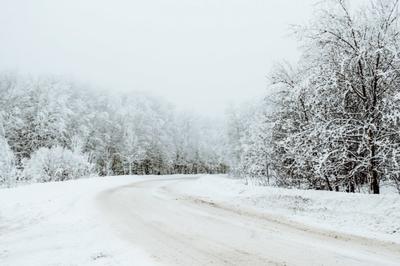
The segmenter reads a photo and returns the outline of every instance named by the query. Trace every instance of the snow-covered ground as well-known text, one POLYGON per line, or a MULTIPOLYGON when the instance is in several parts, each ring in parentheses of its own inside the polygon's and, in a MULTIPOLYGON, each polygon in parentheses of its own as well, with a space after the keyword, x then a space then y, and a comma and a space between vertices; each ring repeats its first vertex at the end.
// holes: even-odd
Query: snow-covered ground
POLYGON ((395 194, 385 195, 367 195, 281 189, 277 188, 246 186, 240 181, 221 176, 170 176, 166 177, 115 177, 84 179, 58 183, 33 184, 9 189, 0 189, 0 265, 129 265, 146 266, 172 262, 172 265, 205 265, 211 262, 217 265, 231 265, 239 261, 252 265, 276 264, 281 265, 319 265, 323 260, 325 265, 339 265, 346 262, 361 266, 365 262, 395 265, 400 259, 398 244, 400 240, 400 196, 395 194), (338 238, 318 233, 315 227, 398 243, 378 242, 345 237, 338 233, 338 238), (306 231, 304 225, 312 228, 306 231))
POLYGON ((141 177, 111 177, 109 178, 100 178, 84 179, 58 183, 35 184, 9 189, 0 189, 0 265, 4 266, 13 265, 99 265, 155 265, 154 261, 146 254, 137 247, 132 246, 113 234, 109 224, 104 219, 96 206, 96 196, 101 191, 133 182, 141 177))
POLYGON ((400 243, 400 194, 390 193, 384 195, 354 194, 306 190, 287 189, 272 187, 264 187, 245 185, 242 181, 221 176, 205 176, 191 182, 181 182, 174 187, 180 193, 229 206, 243 210, 266 214, 283 221, 297 222, 314 227, 370 238, 400 243))

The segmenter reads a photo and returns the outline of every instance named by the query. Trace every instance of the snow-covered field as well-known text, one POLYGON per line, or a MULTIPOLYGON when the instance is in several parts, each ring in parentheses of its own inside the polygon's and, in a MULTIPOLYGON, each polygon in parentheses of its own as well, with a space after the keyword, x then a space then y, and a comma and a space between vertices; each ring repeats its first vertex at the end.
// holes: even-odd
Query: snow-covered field
POLYGON ((292 221, 318 228, 365 237, 400 243, 400 195, 393 193, 383 195, 355 194, 341 193, 322 191, 287 189, 272 187, 264 187, 245 185, 242 181, 219 176, 210 176, 203 177, 192 182, 180 183, 174 187, 181 193, 201 198, 204 200, 222 204, 248 211, 266 214, 283 221, 292 221))
POLYGON ((149 256, 139 249, 122 240, 113 234, 109 224, 103 221, 103 217, 96 206, 95 198, 100 191, 119 186, 141 179, 140 177, 114 177, 110 178, 100 178, 84 179, 59 183, 34 184, 16 188, 0 190, 0 266, 19 265, 23 266, 32 265, 142 265, 154 265, 149 256))

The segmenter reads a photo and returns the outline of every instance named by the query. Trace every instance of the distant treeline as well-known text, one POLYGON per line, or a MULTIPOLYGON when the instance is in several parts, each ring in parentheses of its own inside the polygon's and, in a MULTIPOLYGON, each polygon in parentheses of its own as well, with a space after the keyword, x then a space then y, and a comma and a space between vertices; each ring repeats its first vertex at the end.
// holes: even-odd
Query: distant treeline
POLYGON ((30 78, 15 74, 3 73, 0 77, 0 183, 11 184, 16 181, 31 180, 40 181, 63 180, 92 174, 107 175, 148 174, 174 174, 225 173, 228 169, 222 157, 220 122, 211 121, 192 115, 178 112, 169 104, 156 98, 134 93, 116 96, 60 79, 52 78, 30 78))

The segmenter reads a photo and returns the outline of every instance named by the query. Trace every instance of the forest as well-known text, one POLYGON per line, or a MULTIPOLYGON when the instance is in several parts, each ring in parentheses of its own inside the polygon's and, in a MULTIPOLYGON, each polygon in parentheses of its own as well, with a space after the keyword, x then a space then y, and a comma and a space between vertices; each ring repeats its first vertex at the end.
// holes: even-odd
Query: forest
POLYGON ((61 78, 49 77, 34 78, 12 73, 3 73, 0 77, 0 183, 10 186, 18 182, 37 182, 60 181, 93 175, 105 176, 138 174, 143 175, 226 173, 227 167, 223 161, 219 143, 220 138, 218 128, 210 125, 213 121, 188 113, 176 111, 173 106, 160 99, 142 94, 113 95, 109 92, 101 92, 90 87, 67 81, 61 78))
POLYGON ((381 184, 394 186, 400 191, 400 36, 398 0, 377 0, 357 8, 351 8, 342 0, 324 2, 310 24, 292 27, 292 33, 297 39, 302 52, 300 60, 295 64, 284 62, 276 64, 269 74, 268 88, 264 98, 228 110, 224 121, 210 119, 194 114, 176 110, 171 104, 159 98, 138 93, 119 95, 94 89, 88 86, 54 77, 31 77, 5 72, 0 77, 0 183, 10 185, 26 181, 58 181, 91 175, 101 176, 142 174, 147 175, 215 173, 227 173, 259 185, 270 185, 308 189, 380 194, 381 184))

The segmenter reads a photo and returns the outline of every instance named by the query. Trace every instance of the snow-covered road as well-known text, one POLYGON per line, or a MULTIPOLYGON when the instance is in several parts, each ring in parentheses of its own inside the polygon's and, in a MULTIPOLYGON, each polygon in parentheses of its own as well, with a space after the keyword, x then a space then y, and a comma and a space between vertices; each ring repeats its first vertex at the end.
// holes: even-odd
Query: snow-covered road
POLYGON ((149 178, 147 177, 108 177, 106 178, 93 178, 22 186, 8 189, 0 189, 0 266, 77 266, 86 265, 105 266, 118 265, 152 266, 156 263, 141 249, 120 238, 113 232, 112 227, 104 218, 103 214, 97 207, 96 197, 103 191, 149 178))
POLYGON ((97 197, 97 203, 105 218, 119 237, 144 250, 158 263, 168 265, 354 265, 400 265, 400 248, 397 244, 341 234, 332 234, 326 231, 288 222, 282 222, 277 218, 253 214, 231 206, 204 200, 199 198, 180 193, 176 188, 183 182, 193 182, 195 177, 176 177, 172 178, 161 178, 141 181, 103 191, 97 197))
POLYGON ((56 183, 35 184, 0 190, 0 266, 95 265, 113 266, 118 265, 150 266, 157 265, 362 265, 400 265, 400 242, 398 230, 400 195, 383 195, 379 196, 296 190, 287 190, 278 188, 245 186, 240 181, 218 176, 172 176, 168 177, 146 176, 122 176, 115 177, 83 179, 56 183), (359 236, 344 235, 352 231, 359 236))

